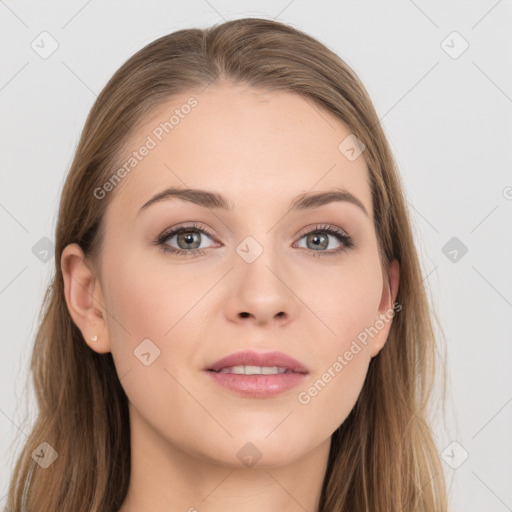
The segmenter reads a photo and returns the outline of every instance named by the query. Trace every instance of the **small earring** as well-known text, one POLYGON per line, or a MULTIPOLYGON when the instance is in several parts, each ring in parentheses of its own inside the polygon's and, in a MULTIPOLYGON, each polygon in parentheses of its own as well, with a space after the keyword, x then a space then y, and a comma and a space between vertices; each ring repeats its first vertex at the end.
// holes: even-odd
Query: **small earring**
POLYGON ((99 336, 95 335, 91 337, 91 339, 93 342, 97 341, 98 337, 99 336))

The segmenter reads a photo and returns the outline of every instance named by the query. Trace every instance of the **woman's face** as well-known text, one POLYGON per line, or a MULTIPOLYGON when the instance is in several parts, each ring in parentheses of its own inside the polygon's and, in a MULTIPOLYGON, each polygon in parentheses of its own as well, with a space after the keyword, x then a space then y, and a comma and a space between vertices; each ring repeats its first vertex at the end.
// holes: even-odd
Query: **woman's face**
POLYGON ((84 336, 93 350, 112 353, 120 380, 129 400, 132 428, 151 432, 159 442, 193 456, 237 468, 259 459, 259 467, 286 464, 329 442, 331 435, 349 415, 360 393, 370 360, 384 345, 391 322, 391 311, 398 284, 398 269, 391 267, 391 288, 382 275, 374 223, 368 172, 363 154, 350 138, 350 132, 339 120, 306 99, 288 92, 262 92, 239 85, 227 85, 173 97, 148 117, 127 145, 124 157, 111 174, 118 176, 95 193, 100 201, 113 194, 105 219, 105 238, 101 258, 101 276, 94 293, 101 293, 105 325, 97 342, 88 341, 94 327, 83 328, 84 336), (252 377, 208 371, 216 361, 241 351, 284 353, 301 363, 307 373, 252 377), (169 195, 146 204, 168 189, 197 189, 225 197, 227 209, 211 202, 198 205, 198 195, 169 195), (303 203, 303 207, 291 208, 301 195, 345 191, 341 199, 303 203), (170 234, 170 230, 188 226, 188 233, 170 234))

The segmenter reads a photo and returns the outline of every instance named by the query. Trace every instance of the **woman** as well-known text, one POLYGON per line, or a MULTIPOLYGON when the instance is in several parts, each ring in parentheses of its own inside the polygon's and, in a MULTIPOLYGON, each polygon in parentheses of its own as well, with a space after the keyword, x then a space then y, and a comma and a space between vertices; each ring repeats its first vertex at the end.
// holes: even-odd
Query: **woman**
POLYGON ((105 86, 89 114, 62 194, 56 236, 55 277, 47 292, 31 365, 40 412, 13 473, 8 505, 11 510, 107 511, 216 510, 404 511, 446 511, 446 491, 440 460, 428 426, 427 407, 433 383, 435 344, 432 321, 399 177, 388 144, 368 94, 354 72, 337 56, 310 36, 281 23, 255 18, 234 20, 205 30, 182 30, 155 40, 130 58, 105 86))

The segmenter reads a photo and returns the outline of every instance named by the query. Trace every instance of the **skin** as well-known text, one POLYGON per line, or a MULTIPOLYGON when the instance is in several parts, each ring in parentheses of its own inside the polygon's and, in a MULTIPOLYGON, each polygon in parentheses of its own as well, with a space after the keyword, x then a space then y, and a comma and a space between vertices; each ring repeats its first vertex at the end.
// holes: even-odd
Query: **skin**
MULTIPOLYGON (((132 457, 130 488, 120 511, 206 511, 317 510, 332 434, 350 413, 360 393, 371 360, 385 344, 392 321, 386 324, 308 404, 298 402, 298 394, 313 385, 351 345, 354 339, 392 307, 398 290, 399 270, 396 260, 390 266, 386 277, 381 271, 366 164, 362 156, 350 162, 337 147, 351 133, 341 121, 299 96, 288 92, 261 92, 242 85, 225 84, 192 94, 199 103, 117 186, 105 217, 106 236, 99 267, 94 267, 77 244, 68 245, 62 255, 66 300, 69 312, 91 349, 100 353, 112 352, 118 374, 129 401, 132 457), (271 398, 247 398, 218 386, 203 369, 220 358, 243 349, 285 352, 305 364, 310 371, 304 384, 271 398), (197 222, 216 237, 198 232, 205 254, 190 257, 166 253, 152 242, 169 226, 197 222), (175 199, 157 202, 138 214, 142 204, 170 185, 219 191, 235 204, 233 211, 215 210, 175 199), (329 190, 341 186, 359 199, 370 215, 348 202, 335 202, 310 210, 287 213, 289 202, 301 193, 329 190), (313 253, 333 251, 343 244, 326 232, 328 247, 319 249, 304 236, 319 224, 335 225, 351 235, 356 247, 316 258, 313 253), (254 262, 248 264, 235 250, 248 235, 254 238, 264 250, 254 262), (161 354, 147 367, 133 353, 143 339, 151 339, 161 354), (254 466, 247 466, 236 453, 250 441, 262 456, 254 466)), ((126 147, 126 155, 140 147, 155 127, 190 98, 190 93, 171 98, 141 123, 126 147)), ((174 236, 165 243, 176 248, 190 248, 174 236)))

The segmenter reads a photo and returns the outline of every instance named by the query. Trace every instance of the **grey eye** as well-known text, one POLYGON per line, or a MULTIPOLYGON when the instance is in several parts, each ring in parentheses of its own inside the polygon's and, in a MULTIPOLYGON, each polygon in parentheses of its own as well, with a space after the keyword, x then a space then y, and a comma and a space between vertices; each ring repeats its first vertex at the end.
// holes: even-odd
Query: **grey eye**
MULTIPOLYGON (((324 250, 328 248, 329 244, 329 237, 336 239, 337 237, 333 235, 322 232, 314 232, 304 235, 301 239, 306 239, 306 246, 304 248, 312 250, 324 250)), ((331 247, 331 249, 335 249, 338 247, 331 247)))

